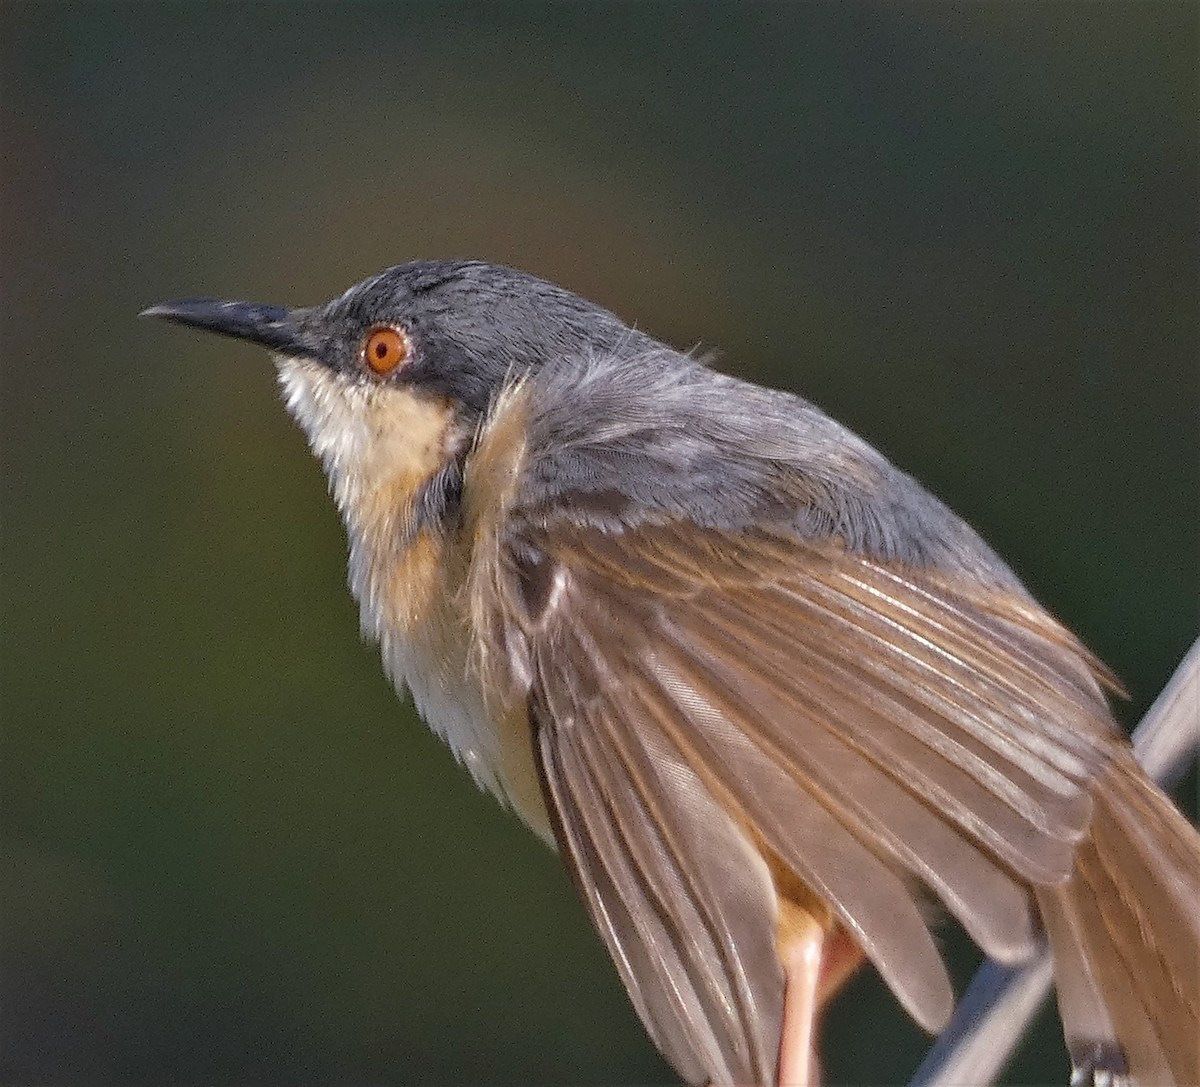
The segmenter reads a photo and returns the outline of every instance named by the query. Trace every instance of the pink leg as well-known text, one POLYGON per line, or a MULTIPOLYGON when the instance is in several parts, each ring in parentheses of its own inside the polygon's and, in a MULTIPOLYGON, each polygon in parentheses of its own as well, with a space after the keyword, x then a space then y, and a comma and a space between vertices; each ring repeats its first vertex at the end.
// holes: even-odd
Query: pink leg
POLYGON ((819 999, 824 931, 814 924, 788 944, 783 960, 785 975, 785 1002, 780 1047, 778 1087, 818 1087, 820 1078, 815 1049, 814 1031, 819 999))

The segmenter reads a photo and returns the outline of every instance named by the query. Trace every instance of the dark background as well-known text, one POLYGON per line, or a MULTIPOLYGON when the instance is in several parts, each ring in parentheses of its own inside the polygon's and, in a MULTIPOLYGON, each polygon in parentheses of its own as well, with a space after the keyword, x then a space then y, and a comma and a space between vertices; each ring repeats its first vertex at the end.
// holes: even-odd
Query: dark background
MULTIPOLYGON (((345 541, 318 467, 281 411, 268 358, 248 347, 135 320, 145 304, 192 293, 313 304, 392 262, 456 254, 512 263, 563 283, 678 346, 719 346, 725 368, 808 395, 931 485, 1006 554, 1038 595, 1116 669, 1132 690, 1131 723, 1164 683, 1197 630, 1197 22, 1194 4, 991 4, 944 6, 63 5, 4 3, 0 11, 2 202, 2 686, 0 1065, 8 1084, 661 1083, 671 1079, 646 1040, 554 857, 472 785, 387 687, 344 585, 345 541)), ((873 977, 863 977, 830 1014, 824 1061, 833 1082, 901 1082, 927 1044, 873 977)), ((1066 1082, 1066 1060, 1048 1014, 1010 1073, 1014 1082, 1066 1082)), ((971 969, 962 939, 948 933, 959 972, 971 969)))

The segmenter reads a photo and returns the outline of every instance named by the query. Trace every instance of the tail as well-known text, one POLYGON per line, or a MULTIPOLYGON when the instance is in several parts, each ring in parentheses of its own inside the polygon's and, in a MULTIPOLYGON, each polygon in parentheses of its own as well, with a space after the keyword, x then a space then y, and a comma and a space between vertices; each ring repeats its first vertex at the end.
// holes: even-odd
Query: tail
POLYGON ((1154 786, 1130 754, 1117 758, 1093 787, 1094 811, 1089 836, 1078 849, 1074 873, 1067 883, 1036 891, 1053 954, 1060 1012, 1074 1069, 1073 1083, 1100 1083, 1112 1076, 1124 1076, 1138 1084, 1200 1084, 1200 835, 1154 786))

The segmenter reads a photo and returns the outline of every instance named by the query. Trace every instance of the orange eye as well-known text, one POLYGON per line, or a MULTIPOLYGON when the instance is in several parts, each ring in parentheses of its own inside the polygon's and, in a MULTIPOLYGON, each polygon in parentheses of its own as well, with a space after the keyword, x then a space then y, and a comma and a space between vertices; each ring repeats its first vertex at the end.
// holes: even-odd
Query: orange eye
POLYGON ((408 336, 400 329, 391 326, 377 328, 370 333, 365 341, 363 350, 365 362, 376 373, 382 376, 389 374, 407 360, 411 352, 411 345, 408 336))

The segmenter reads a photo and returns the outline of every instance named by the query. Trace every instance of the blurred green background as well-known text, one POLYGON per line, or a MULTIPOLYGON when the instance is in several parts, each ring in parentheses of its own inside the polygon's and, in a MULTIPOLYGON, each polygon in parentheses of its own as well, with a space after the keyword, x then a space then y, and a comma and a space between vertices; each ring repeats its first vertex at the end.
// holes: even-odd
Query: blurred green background
MULTIPOLYGON (((344 585, 345 541, 318 467, 281 411, 267 357, 248 347, 135 320, 145 304, 192 293, 313 304, 392 262, 457 254, 511 263, 564 283, 678 346, 719 346, 724 368, 801 392, 868 437, 970 519, 1132 688, 1131 723, 1159 690, 1198 629, 1197 24, 1194 4, 778 5, 18 4, 0 6, 2 478, 2 937, 0 1065, 9 1084, 664 1083, 672 1079, 649 1045, 555 858, 474 788, 387 687, 344 585)), ((901 1082, 927 1045, 874 978, 864 976, 830 1014, 824 1063, 833 1082, 901 1082)), ((1014 1082, 1067 1082, 1054 1018, 1047 1014, 1009 1074, 1014 1082)), ((974 961, 952 931, 946 938, 961 977, 974 961)))

